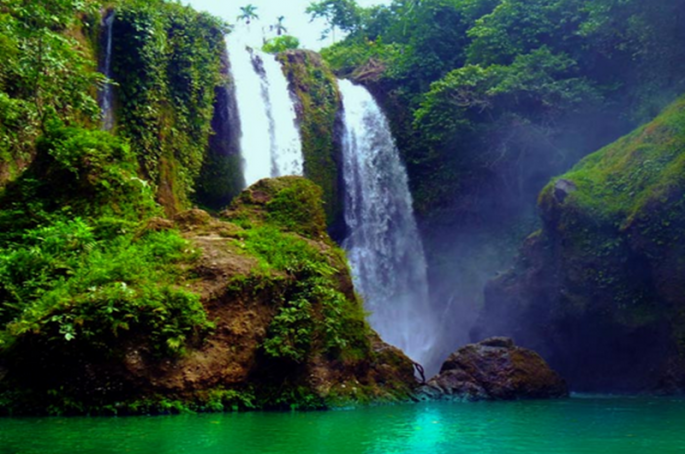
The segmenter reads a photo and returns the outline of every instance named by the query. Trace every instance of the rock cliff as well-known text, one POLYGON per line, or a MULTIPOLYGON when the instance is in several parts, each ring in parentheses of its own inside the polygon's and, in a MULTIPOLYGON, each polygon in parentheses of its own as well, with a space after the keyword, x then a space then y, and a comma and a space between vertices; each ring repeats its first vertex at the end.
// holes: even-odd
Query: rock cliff
POLYGON ((486 289, 485 307, 472 336, 511 335, 519 344, 538 350, 568 381, 572 389, 588 391, 682 391, 685 384, 682 356, 685 337, 685 222, 685 100, 681 99, 650 123, 586 158, 565 175, 552 181, 541 193, 539 203, 543 228, 527 239, 513 268, 490 282, 486 289))

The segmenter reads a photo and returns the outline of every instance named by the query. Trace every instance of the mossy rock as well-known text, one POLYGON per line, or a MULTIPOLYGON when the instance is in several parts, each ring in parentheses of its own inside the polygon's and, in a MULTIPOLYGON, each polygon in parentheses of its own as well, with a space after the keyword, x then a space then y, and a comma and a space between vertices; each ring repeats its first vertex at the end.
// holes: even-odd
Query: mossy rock
POLYGON ((322 188, 305 178, 294 176, 286 176, 272 179, 263 179, 254 184, 240 194, 226 211, 222 212, 223 216, 235 222, 253 227, 268 224, 277 226, 283 230, 297 233, 310 238, 327 238, 326 231, 326 219, 322 203, 322 188))
POLYGON ((297 116, 300 127, 304 160, 304 175, 319 185, 323 190, 324 209, 331 233, 335 237, 341 236, 344 224, 343 211, 344 207, 340 136, 342 124, 339 115, 342 105, 336 78, 319 54, 311 51, 297 50, 290 50, 277 55, 292 89, 298 99, 297 116))
POLYGON ((375 402, 393 402, 410 399, 414 383, 412 362, 398 350, 383 343, 367 324, 361 300, 356 296, 344 252, 327 236, 320 187, 300 176, 258 181, 239 196, 221 221, 198 209, 183 211, 172 218, 152 217, 125 236, 115 231, 107 244, 93 243, 90 226, 78 220, 79 235, 60 235, 74 230, 73 223, 64 223, 39 254, 46 255, 58 243, 67 249, 51 267, 39 268, 48 285, 57 285, 59 292, 48 288, 47 297, 33 302, 36 284, 11 267, 1 267, 6 262, 27 267, 26 260, 42 235, 57 229, 41 230, 0 251, 0 295, 14 295, 20 285, 29 285, 11 313, 0 305, 0 322, 8 322, 0 331, 0 414, 139 414, 262 409, 319 409, 375 402), (21 304, 31 309, 21 312, 21 304))
POLYGON ((513 269, 491 282, 486 290, 486 305, 476 332, 480 335, 509 335, 546 355, 552 366, 568 377, 572 387, 591 391, 642 390, 657 387, 671 359, 685 353, 685 207, 685 101, 683 97, 653 121, 583 160, 569 172, 553 180, 540 194, 539 203, 543 225, 542 231, 527 240, 513 269))

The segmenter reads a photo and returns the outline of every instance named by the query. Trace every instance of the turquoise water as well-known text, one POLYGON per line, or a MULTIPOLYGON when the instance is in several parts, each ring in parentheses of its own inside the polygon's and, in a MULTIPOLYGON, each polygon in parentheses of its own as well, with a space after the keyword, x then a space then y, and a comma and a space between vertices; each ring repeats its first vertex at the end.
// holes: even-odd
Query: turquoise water
POLYGON ((347 453, 475 454, 542 453, 646 453, 650 454, 685 452, 685 400, 664 398, 577 397, 566 400, 495 403, 433 403, 377 407, 327 412, 293 413, 204 414, 157 417, 100 418, 0 418, 0 454, 125 453, 155 454, 176 453, 292 453, 297 454, 320 453, 330 454, 347 453))

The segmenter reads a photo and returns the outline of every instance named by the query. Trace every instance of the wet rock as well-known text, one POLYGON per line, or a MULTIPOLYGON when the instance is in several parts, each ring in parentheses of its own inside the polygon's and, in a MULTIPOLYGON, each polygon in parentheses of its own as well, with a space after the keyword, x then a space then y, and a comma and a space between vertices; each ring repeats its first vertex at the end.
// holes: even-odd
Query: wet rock
POLYGON ((419 399, 456 400, 507 400, 537 398, 556 398, 568 396, 568 391, 565 381, 536 353, 531 350, 515 346, 510 338, 494 337, 475 344, 470 344, 456 350, 443 364, 439 373, 419 389, 419 399))

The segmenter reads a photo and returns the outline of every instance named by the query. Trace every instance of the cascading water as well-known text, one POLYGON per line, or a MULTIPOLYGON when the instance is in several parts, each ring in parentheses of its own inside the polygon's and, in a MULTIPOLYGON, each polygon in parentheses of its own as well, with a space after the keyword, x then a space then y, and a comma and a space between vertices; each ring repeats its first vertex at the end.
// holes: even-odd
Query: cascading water
POLYGON ((385 116, 368 91, 345 80, 340 80, 339 85, 343 100, 344 117, 343 150, 343 171, 345 186, 345 219, 349 234, 342 244, 349 258, 356 287, 364 299, 366 308, 371 311, 370 323, 385 341, 400 348, 414 361, 424 364, 429 361, 436 327, 429 305, 425 256, 414 216, 406 172, 402 164, 385 116))
MULTIPOLYGON (((100 95, 100 103, 102 114, 102 129, 109 131, 113 128, 114 124, 113 103, 113 86, 107 81, 102 88, 100 95)), ((104 18, 105 36, 105 53, 104 60, 102 64, 101 73, 109 80, 111 79, 112 43, 113 25, 116 14, 112 11, 104 18)))
POLYGON ((274 56, 262 53, 247 46, 238 39, 230 38, 227 42, 227 48, 231 64, 231 73, 235 82, 236 101, 242 127, 240 143, 241 154, 243 158, 245 184, 250 185, 262 178, 303 174, 303 159, 301 142, 294 104, 288 89, 288 83, 279 63, 274 56))

